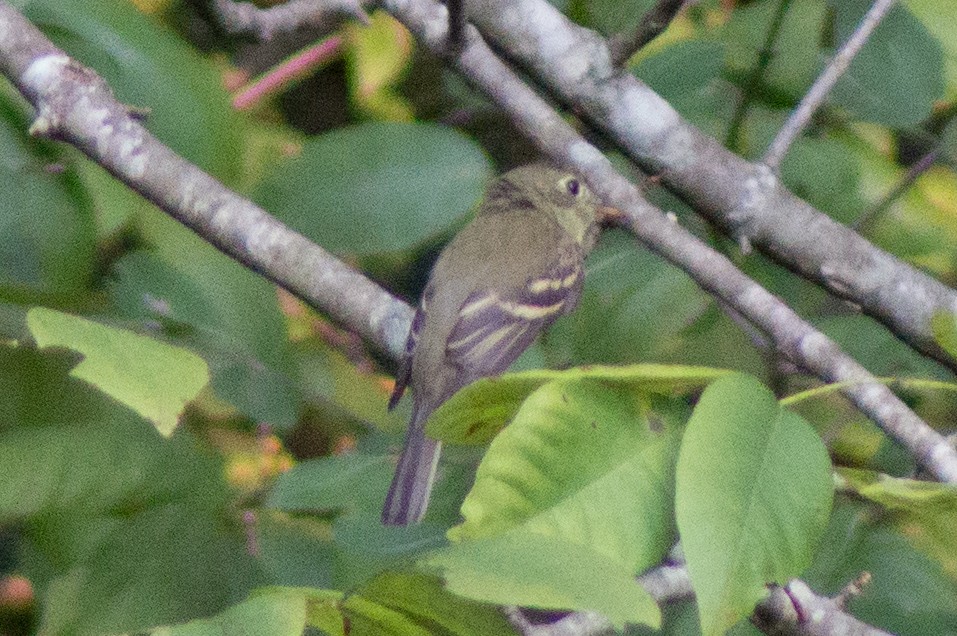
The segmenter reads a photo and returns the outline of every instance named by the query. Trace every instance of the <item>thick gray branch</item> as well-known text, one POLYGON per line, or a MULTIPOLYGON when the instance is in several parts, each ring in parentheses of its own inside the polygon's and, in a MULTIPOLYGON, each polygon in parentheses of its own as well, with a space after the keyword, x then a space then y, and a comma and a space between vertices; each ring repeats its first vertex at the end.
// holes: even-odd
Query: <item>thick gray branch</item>
POLYGON ((106 83, 92 71, 69 58, 9 4, 0 0, 0 71, 10 79, 37 110, 31 133, 59 139, 73 144, 116 177, 227 254, 279 284, 397 359, 401 355, 411 318, 411 309, 351 268, 233 192, 194 165, 181 158, 154 137, 114 97, 106 83))
POLYGON ((952 289, 869 243, 855 232, 835 222, 785 189, 772 169, 745 161, 681 118, 668 103, 632 75, 613 66, 605 40, 593 32, 574 24, 545 0, 474 0, 470 5, 469 18, 489 40, 539 80, 555 95, 615 141, 630 157, 648 171, 659 174, 662 181, 707 218, 737 238, 750 243, 779 262, 860 307, 917 350, 956 370, 957 364, 933 340, 929 320, 937 310, 957 312, 957 295, 952 289))

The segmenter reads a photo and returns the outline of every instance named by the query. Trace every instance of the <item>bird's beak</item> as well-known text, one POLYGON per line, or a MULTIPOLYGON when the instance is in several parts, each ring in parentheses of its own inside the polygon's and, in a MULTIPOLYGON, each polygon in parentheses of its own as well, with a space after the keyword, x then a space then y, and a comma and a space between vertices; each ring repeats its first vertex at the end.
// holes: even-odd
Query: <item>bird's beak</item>
POLYGON ((627 216, 622 212, 616 208, 606 206, 598 207, 596 218, 599 225, 607 227, 620 225, 627 222, 627 216))

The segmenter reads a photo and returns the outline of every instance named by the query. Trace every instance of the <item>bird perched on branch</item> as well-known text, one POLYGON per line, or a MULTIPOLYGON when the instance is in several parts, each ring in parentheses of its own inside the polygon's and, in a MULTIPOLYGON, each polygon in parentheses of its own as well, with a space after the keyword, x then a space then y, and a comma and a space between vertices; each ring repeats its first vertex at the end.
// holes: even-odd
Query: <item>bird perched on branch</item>
POLYGON ((572 311, 580 298, 584 274, 583 261, 598 235, 597 215, 602 204, 578 176, 539 162, 509 171, 490 187, 474 218, 442 251, 433 269, 412 322, 405 355, 390 402, 393 408, 409 385, 413 392, 413 411, 404 446, 382 513, 383 524, 402 525, 419 522, 426 512, 440 452, 441 443, 424 435, 428 416, 459 389, 481 377, 501 374, 533 342, 537 335, 560 315, 572 311))

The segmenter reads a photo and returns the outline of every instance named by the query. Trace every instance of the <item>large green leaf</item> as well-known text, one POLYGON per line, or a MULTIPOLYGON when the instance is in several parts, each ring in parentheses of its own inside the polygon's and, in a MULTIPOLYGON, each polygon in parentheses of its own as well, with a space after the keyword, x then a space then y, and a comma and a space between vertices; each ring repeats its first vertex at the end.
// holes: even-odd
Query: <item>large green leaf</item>
POLYGON ((814 549, 826 525, 831 503, 833 488, 827 451, 812 428, 801 417, 780 408, 771 393, 752 377, 740 375, 716 380, 703 394, 688 425, 677 462, 676 515, 685 557, 696 594, 704 636, 719 635, 748 614, 767 593, 767 583, 783 583, 799 574, 810 564, 814 549))
POLYGON ((463 523, 448 533, 454 541, 491 536, 520 525, 524 531, 558 538, 603 554, 637 573, 658 562, 673 542, 672 497, 673 464, 678 437, 676 427, 660 413, 653 413, 633 389, 593 381, 550 382, 534 392, 524 403, 509 426, 493 441, 476 474, 475 484, 462 506, 463 523))
POLYGON ((694 39, 675 43, 652 55, 645 57, 634 67, 633 72, 666 100, 686 119, 709 134, 717 136, 723 133, 737 98, 732 86, 723 76, 724 69, 725 43, 716 41, 694 39))
POLYGON ((448 228, 480 200, 490 175, 489 163, 477 144, 454 130, 431 124, 407 124, 376 122, 337 130, 306 142, 301 155, 278 166, 261 184, 256 199, 271 212, 319 244, 338 253, 382 253, 408 249, 448 228))
POLYGON ((268 506, 290 511, 304 511, 313 512, 342 509, 357 508, 363 512, 377 515, 382 505, 385 494, 383 487, 388 482, 394 468, 385 456, 354 453, 336 457, 322 458, 300 463, 280 477, 267 499, 268 506))
MULTIPOLYGON (((776 39, 772 44, 773 50, 762 79, 774 91, 784 94, 794 101, 800 98, 810 85, 826 59, 819 49, 819 34, 824 29, 827 8, 823 0, 804 0, 800 2, 792 2, 786 11, 776 39)), ((728 66, 742 84, 759 62, 771 23, 782 3, 777 0, 765 0, 737 6, 721 33, 727 46, 727 58, 728 66)), ((748 90, 759 90, 761 86, 742 86, 748 90)))
POLYGON ((946 80, 946 100, 952 100, 957 94, 957 32, 950 27, 950 20, 942 18, 941 5, 939 0, 906 0, 905 5, 935 38, 940 45, 944 53, 944 72, 946 80))
POLYGON ((580 544, 571 543, 560 538, 521 531, 513 531, 486 539, 464 542, 431 554, 420 561, 423 566, 439 569, 450 590, 465 597, 492 603, 545 609, 588 610, 601 613, 615 624, 621 626, 625 623, 646 624, 657 628, 660 624, 660 612, 648 593, 635 582, 631 570, 620 562, 580 544))
POLYGON ((635 28, 644 14, 655 5, 654 0, 571 0, 569 10, 574 16, 588 26, 596 29, 607 35, 612 35, 630 29, 635 28))
POLYGON ((85 359, 71 371, 71 375, 89 383, 130 408, 152 423, 161 434, 168 437, 172 434, 187 403, 196 397, 209 380, 208 368, 203 360, 191 352, 129 331, 108 326, 75 316, 43 308, 34 308, 27 314, 27 323, 39 347, 66 347, 82 353, 85 359))
POLYGON ((150 216, 150 234, 158 245, 156 250, 130 253, 114 265, 115 278, 110 288, 112 300, 123 317, 154 325, 158 322, 168 325, 167 333, 173 340, 201 353, 210 367, 212 388, 222 397, 253 419, 267 422, 281 429, 292 427, 298 417, 299 403, 295 371, 283 320, 276 301, 275 289, 271 284, 220 253, 169 219, 150 216))
POLYGON ((529 396, 544 385, 557 382, 572 383, 580 381, 596 381, 604 384, 647 393, 668 394, 702 388, 712 381, 729 373, 725 370, 703 367, 645 364, 618 367, 614 366, 590 365, 561 371, 549 370, 536 370, 511 373, 497 377, 480 379, 457 393, 432 415, 427 426, 427 433, 432 437, 448 442, 468 444, 486 444, 512 419, 529 396))
POLYGON ((836 138, 814 139, 800 137, 791 148, 782 165, 782 180, 790 190, 839 222, 850 223, 857 219, 865 208, 865 201, 860 192, 862 188, 858 156, 862 150, 855 144, 849 144, 846 139, 836 138))
MULTIPOLYGON (((445 535, 446 528, 427 521, 402 527, 383 526, 377 511, 375 515, 340 517, 333 525, 336 552, 333 583, 337 588, 350 589, 362 584, 391 567, 406 566, 423 552, 448 545, 445 535)), ((381 492, 385 492, 387 484, 383 484, 381 492)))
POLYGON ((546 354, 554 367, 584 363, 626 364, 646 360, 660 361, 681 344, 683 332, 697 321, 711 301, 687 275, 650 252, 637 246, 633 238, 621 233, 613 233, 602 237, 601 244, 588 259, 583 296, 574 314, 562 318, 551 327, 544 340, 546 354), (661 316, 668 316, 668 320, 661 320, 661 316))

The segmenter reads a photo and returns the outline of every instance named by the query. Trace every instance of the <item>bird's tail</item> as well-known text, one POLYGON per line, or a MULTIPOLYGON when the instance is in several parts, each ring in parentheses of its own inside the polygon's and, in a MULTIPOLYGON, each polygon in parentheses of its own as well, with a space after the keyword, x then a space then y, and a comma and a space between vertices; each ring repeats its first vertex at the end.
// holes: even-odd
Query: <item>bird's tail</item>
POLYGON ((425 424, 431 410, 418 404, 414 406, 411 421, 406 433, 405 444, 397 465, 393 480, 386 498, 381 517, 383 524, 404 526, 413 523, 418 523, 424 517, 429 501, 441 448, 441 443, 425 436, 425 424))

